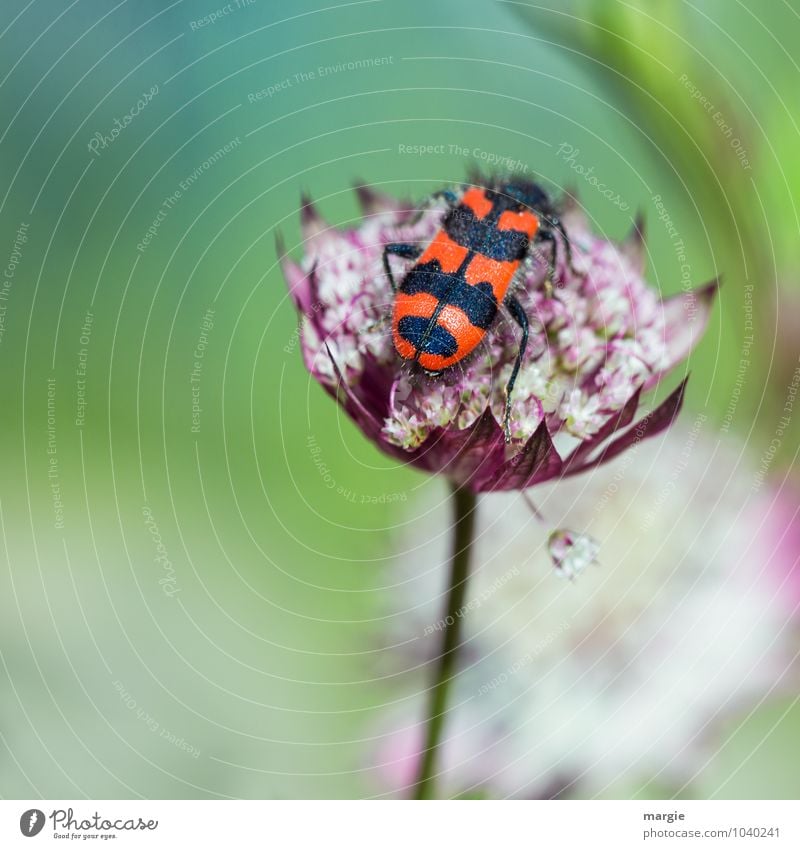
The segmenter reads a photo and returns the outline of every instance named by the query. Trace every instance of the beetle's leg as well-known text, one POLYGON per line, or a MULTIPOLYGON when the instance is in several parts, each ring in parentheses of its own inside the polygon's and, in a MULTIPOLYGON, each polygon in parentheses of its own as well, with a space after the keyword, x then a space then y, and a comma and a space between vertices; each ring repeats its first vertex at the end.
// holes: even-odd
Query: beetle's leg
POLYGON ((408 259, 417 259, 423 251, 419 246, 406 243, 390 243, 385 246, 382 258, 385 272, 390 282, 392 289, 396 292, 398 287, 393 275, 388 259, 389 255, 393 255, 408 259))
POLYGON ((543 286, 545 295, 549 300, 553 295, 555 281, 557 241, 552 231, 543 227, 536 234, 538 244, 546 242, 550 244, 551 248, 551 254, 547 262, 547 274, 543 286))
POLYGON ((508 295, 505 302, 511 315, 521 328, 522 334, 514 366, 506 387, 506 401, 503 425, 503 429, 506 443, 511 441, 509 424, 511 409, 511 399, 513 390, 527 346, 529 331, 529 324, 527 316, 519 301, 512 295, 508 295))
POLYGON ((549 218, 550 223, 562 236, 567 263, 571 271, 578 276, 585 277, 585 272, 580 272, 574 267, 570 240, 560 219, 557 215, 551 215, 549 218))

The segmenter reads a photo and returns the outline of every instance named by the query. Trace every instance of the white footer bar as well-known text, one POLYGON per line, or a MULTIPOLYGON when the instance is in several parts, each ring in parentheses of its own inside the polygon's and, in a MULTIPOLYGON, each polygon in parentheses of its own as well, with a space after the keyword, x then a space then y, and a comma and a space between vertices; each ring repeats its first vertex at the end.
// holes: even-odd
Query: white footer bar
POLYGON ((0 800, 0 847, 78 844, 149 847, 339 847, 379 849, 410 849, 415 846, 455 848, 512 849, 519 847, 553 847, 557 849, 648 846, 713 847, 800 847, 800 803, 793 801, 697 801, 665 802, 599 801, 463 801, 441 802, 378 801, 49 801, 25 800, 17 802, 0 800))

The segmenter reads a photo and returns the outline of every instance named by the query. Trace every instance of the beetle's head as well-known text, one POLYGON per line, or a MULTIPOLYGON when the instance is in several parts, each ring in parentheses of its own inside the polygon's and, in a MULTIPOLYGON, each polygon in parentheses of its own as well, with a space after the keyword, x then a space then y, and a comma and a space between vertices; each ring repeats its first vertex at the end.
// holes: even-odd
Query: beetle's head
POLYGON ((516 180, 509 180, 500 183, 496 190, 499 194, 507 197, 535 211, 548 211, 551 206, 550 199, 542 187, 532 181, 516 180))

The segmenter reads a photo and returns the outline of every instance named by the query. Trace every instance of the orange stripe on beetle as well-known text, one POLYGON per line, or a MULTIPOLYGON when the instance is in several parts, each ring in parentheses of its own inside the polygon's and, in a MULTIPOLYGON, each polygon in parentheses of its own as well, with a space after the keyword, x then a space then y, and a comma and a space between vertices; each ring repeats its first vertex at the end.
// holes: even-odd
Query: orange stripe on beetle
POLYGON ((486 195, 484 189, 472 188, 466 191, 462 197, 460 203, 470 209, 475 214, 476 218, 481 219, 490 213, 493 207, 492 201, 486 195))
POLYGON ((452 334, 458 344, 458 350, 454 356, 461 359, 467 356, 479 344, 486 334, 485 330, 472 324, 466 313, 456 306, 449 304, 443 307, 438 316, 438 324, 452 334))
POLYGON ((467 256, 469 250, 451 239, 443 230, 439 230, 433 240, 418 261, 418 266, 436 259, 439 263, 442 271, 446 273, 453 274, 457 271, 467 256))
POLYGON ((466 268, 465 275, 466 282, 473 286, 477 285, 482 282, 487 282, 491 285, 496 302, 501 303, 507 292, 511 281, 519 266, 519 262, 505 262, 494 260, 477 253, 466 268))
POLYGON ((531 238, 535 235, 539 227, 539 218, 532 212, 528 210, 516 211, 507 210, 499 216, 497 224, 497 229, 502 231, 513 230, 524 233, 531 238))

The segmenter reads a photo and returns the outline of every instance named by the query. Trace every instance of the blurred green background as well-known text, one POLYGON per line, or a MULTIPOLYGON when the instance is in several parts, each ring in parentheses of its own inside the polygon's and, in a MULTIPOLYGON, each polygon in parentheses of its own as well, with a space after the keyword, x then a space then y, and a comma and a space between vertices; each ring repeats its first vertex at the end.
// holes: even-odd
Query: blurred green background
MULTIPOLYGON (((648 222, 648 279, 664 293, 680 292, 683 273, 669 229, 658 220, 657 195, 683 239, 692 286, 724 273, 724 285, 708 333, 691 359, 688 405, 741 434, 757 459, 772 437, 798 353, 798 151, 800 3, 657 2, 427 2, 277 3, 39 2, 8 1, 0 27, 2 104, 0 207, 4 280, 1 518, 5 544, 0 579, 0 795, 7 797, 342 797, 371 795, 369 752, 382 704, 399 697, 396 682, 381 670, 379 633, 389 584, 383 566, 398 526, 398 503, 360 504, 360 496, 394 492, 411 504, 421 491, 442 486, 377 454, 305 375, 295 339, 296 319, 276 264, 275 230, 299 256, 298 196, 308 189, 330 222, 345 225, 358 215, 351 187, 359 178, 415 199, 481 165, 473 149, 521 160, 554 191, 575 187, 599 231, 617 239, 629 231, 637 208, 648 222), (751 284, 758 343, 736 409, 725 425, 745 334, 744 293, 751 284), (359 495, 352 500, 332 490, 307 449, 312 435, 336 487, 359 495), (575 170, 576 161, 619 195, 612 203, 575 170), (410 156, 402 145, 445 145, 441 154, 410 156), (721 128, 694 91, 725 118, 721 128), (558 148, 566 143, 579 152, 571 162, 558 148)), ((708 797, 725 781, 725 796, 797 797, 800 779, 784 758, 800 731, 800 710, 792 708, 762 746, 759 742, 787 707, 782 703, 758 711, 697 779, 690 793, 708 797)), ((771 471, 782 474, 793 465, 799 430, 795 420, 771 471)))

